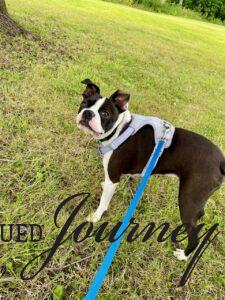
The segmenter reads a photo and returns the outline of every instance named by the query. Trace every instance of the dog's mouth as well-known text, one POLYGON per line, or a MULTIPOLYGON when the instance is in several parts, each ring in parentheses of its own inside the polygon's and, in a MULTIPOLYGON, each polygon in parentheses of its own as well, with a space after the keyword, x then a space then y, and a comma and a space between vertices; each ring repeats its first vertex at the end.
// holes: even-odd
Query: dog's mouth
POLYGON ((103 132, 98 132, 93 129, 90 125, 89 122, 88 122, 84 120, 80 120, 79 122, 79 126, 80 125, 85 128, 89 130, 90 131, 92 131, 90 132, 97 136, 101 135, 102 133, 103 132))

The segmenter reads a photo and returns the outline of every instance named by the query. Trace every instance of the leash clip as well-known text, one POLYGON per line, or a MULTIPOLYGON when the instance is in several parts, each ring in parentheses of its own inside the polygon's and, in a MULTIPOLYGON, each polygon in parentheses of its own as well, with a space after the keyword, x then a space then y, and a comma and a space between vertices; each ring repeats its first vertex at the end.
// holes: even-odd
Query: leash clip
POLYGON ((167 139, 168 141, 168 137, 167 136, 171 129, 171 124, 168 122, 164 120, 163 122, 164 130, 162 138, 162 140, 166 141, 167 139))

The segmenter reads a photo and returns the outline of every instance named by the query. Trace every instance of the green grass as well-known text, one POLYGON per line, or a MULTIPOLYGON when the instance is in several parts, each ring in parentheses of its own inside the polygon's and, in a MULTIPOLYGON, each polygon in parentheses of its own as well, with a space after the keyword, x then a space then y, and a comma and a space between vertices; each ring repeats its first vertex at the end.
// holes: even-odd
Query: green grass
MULTIPOLYGON (((225 152, 224 128, 225 112, 225 27, 187 19, 152 13, 120 5, 97 1, 48 0, 38 1, 7 1, 11 15, 25 27, 40 36, 41 40, 37 42, 0 35, 0 176, 1 223, 36 223, 44 225, 44 240, 38 244, 26 243, 0 244, 0 263, 3 274, 0 279, 0 294, 6 299, 49 299, 53 293, 61 293, 60 285, 65 289, 66 299, 78 299, 83 296, 108 245, 107 241, 98 245, 91 239, 79 244, 69 241, 62 246, 48 266, 32 281, 19 280, 19 273, 23 265, 34 256, 51 246, 59 230, 54 226, 53 215, 58 204, 69 195, 82 191, 90 191, 91 198, 76 220, 73 226, 82 222, 88 214, 96 208, 101 192, 100 182, 104 179, 101 158, 93 153, 95 142, 76 128, 75 120, 83 89, 79 81, 88 77, 100 84, 103 95, 108 96, 119 87, 131 93, 130 111, 165 118, 176 126, 193 130, 211 139, 225 152)), ((208 200, 204 221, 209 226, 219 222, 221 234, 207 250, 193 272, 190 282, 182 289, 175 288, 185 268, 185 264, 176 260, 172 254, 175 247, 168 241, 159 245, 155 238, 145 243, 138 241, 130 245, 123 243, 100 293, 100 299, 224 299, 224 239, 225 185, 208 200)), ((154 220, 158 225, 168 220, 174 229, 180 223, 177 200, 178 182, 164 176, 156 176, 152 180, 135 215, 142 226, 154 220)), ((131 191, 135 189, 137 182, 124 185, 125 177, 111 203, 108 215, 103 218, 113 224, 120 220, 132 196, 131 191)), ((63 225, 71 209, 71 205, 60 219, 63 225)))

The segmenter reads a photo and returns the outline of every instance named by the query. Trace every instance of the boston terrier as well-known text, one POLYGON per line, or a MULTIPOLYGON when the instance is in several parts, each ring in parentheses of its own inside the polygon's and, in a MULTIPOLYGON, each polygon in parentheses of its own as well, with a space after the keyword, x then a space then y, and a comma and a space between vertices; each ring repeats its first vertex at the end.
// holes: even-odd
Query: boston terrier
MULTIPOLYGON (((225 158, 219 148, 206 138, 196 133, 180 128, 175 128, 171 145, 163 153, 154 169, 153 174, 173 174, 179 177, 179 195, 178 199, 181 221, 185 226, 188 236, 188 244, 185 250, 177 249, 173 254, 180 260, 187 260, 188 255, 198 246, 198 236, 196 228, 197 220, 201 218, 204 214, 204 207, 207 200, 221 185, 225 174, 225 158)), ((91 134, 100 144, 104 146, 108 145, 124 132, 131 122, 131 115, 128 109, 129 94, 119 90, 114 93, 108 98, 101 96, 99 87, 89 79, 86 79, 81 82, 87 86, 82 94, 83 100, 80 105, 77 118, 77 124, 79 128, 91 134)), ((108 151, 103 157, 103 163, 105 176, 105 180, 102 185, 103 191, 98 208, 94 213, 88 216, 88 221, 97 222, 107 209, 118 184, 122 174, 140 174, 144 169, 155 146, 153 126, 146 125, 132 135, 115 150, 108 151)))

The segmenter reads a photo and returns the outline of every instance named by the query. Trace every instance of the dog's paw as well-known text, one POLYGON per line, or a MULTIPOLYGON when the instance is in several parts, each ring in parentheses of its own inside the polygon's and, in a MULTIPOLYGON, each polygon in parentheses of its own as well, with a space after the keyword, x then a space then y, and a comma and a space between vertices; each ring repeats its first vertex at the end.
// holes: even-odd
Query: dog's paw
POLYGON ((88 216, 86 219, 88 222, 96 223, 97 222, 101 219, 102 214, 100 214, 96 211, 97 212, 92 213, 89 215, 88 216))
POLYGON ((175 249, 177 250, 173 252, 174 256, 179 260, 182 261, 183 260, 187 261, 188 257, 187 255, 186 257, 184 250, 180 249, 175 249))

